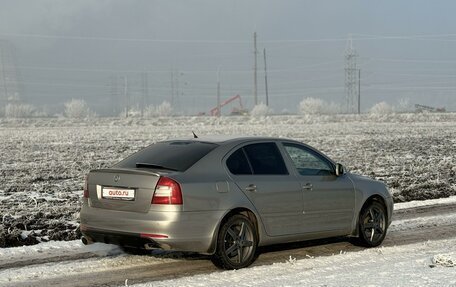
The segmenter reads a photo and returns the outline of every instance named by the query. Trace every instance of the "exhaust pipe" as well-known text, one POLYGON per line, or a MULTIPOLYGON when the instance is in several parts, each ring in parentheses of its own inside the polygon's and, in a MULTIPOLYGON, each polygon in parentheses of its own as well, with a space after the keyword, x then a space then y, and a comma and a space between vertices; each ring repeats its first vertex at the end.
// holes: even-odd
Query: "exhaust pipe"
POLYGON ((81 238, 82 243, 85 245, 89 245, 94 243, 93 240, 88 237, 84 236, 81 238))

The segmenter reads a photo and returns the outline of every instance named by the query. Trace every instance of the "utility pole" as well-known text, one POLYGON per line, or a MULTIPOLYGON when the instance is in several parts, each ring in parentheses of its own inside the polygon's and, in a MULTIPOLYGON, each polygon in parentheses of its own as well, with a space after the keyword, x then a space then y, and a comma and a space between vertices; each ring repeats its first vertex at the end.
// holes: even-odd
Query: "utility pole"
POLYGON ((128 93, 128 80, 127 76, 124 76, 124 97, 126 101, 125 114, 126 118, 128 118, 129 109, 130 101, 128 93))
POLYGON ((254 32, 254 104, 256 105, 258 104, 257 85, 257 53, 258 55, 257 46, 257 34, 258 33, 254 32))
POLYGON ((218 68, 217 75, 217 113, 217 117, 220 117, 221 115, 221 111, 220 94, 220 68, 218 68))
POLYGON ((358 114, 360 114, 360 105, 361 95, 360 91, 362 90, 360 90, 361 76, 361 69, 358 69, 358 114))
POLYGON ((182 92, 180 89, 180 76, 183 74, 177 70, 176 73, 175 82, 175 95, 174 102, 172 105, 173 109, 176 111, 177 111, 177 107, 180 103, 180 93, 182 92))
POLYGON ((174 70, 172 70, 171 73, 171 101, 170 99, 171 103, 171 106, 173 106, 174 100, 174 89, 175 91, 174 82, 174 70))
POLYGON ((111 112, 110 110, 112 116, 121 116, 121 110, 119 110, 120 105, 119 104, 120 93, 119 88, 119 76, 115 74, 112 74, 110 78, 110 88, 111 104, 110 102, 111 108, 111 112))
POLYGON ((145 116, 144 115, 144 110, 145 106, 149 104, 148 101, 148 75, 146 71, 145 70, 142 74, 142 82, 141 80, 142 85, 142 89, 141 106, 141 117, 145 116))
POLYGON ((263 51, 264 59, 264 65, 265 81, 265 85, 266 101, 266 106, 269 106, 268 91, 267 73, 267 66, 266 55, 266 51, 265 47, 263 51))

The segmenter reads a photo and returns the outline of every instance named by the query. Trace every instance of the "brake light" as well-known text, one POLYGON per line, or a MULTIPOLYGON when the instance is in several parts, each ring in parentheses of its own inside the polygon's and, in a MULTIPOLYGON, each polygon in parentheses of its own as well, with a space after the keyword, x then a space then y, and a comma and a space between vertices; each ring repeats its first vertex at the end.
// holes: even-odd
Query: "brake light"
POLYGON ((167 177, 160 177, 160 178, 156 186, 152 200, 151 204, 163 204, 182 205, 183 203, 181 189, 179 183, 167 177))
POLYGON ((89 198, 88 183, 88 175, 86 175, 85 178, 83 193, 83 197, 85 198, 89 198))

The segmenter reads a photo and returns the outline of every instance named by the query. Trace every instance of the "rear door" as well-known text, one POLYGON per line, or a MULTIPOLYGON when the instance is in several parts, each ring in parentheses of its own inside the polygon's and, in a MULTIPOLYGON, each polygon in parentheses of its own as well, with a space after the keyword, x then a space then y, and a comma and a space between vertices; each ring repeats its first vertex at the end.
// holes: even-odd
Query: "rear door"
POLYGON ((302 194, 300 186, 295 177, 289 173, 279 150, 275 142, 258 142, 245 145, 240 147, 228 156, 226 163, 228 169, 235 183, 244 193, 254 205, 261 217, 267 234, 271 236, 276 236, 292 234, 298 234, 301 229, 302 207, 302 194))
POLYGON ((322 155, 316 151, 304 145, 284 141, 283 146, 294 166, 303 192, 303 233, 309 233, 328 232, 344 234, 351 230, 351 225, 354 214, 355 194, 352 182, 346 175, 338 176, 335 175, 333 164, 322 155))

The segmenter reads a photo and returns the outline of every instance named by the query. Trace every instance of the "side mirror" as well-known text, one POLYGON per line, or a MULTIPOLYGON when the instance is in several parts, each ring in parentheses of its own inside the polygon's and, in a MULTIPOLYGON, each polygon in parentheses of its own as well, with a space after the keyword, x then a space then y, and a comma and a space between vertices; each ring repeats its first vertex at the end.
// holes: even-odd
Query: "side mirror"
POLYGON ((335 169, 336 175, 336 176, 340 176, 344 174, 345 174, 345 169, 343 165, 339 163, 336 163, 335 169))

